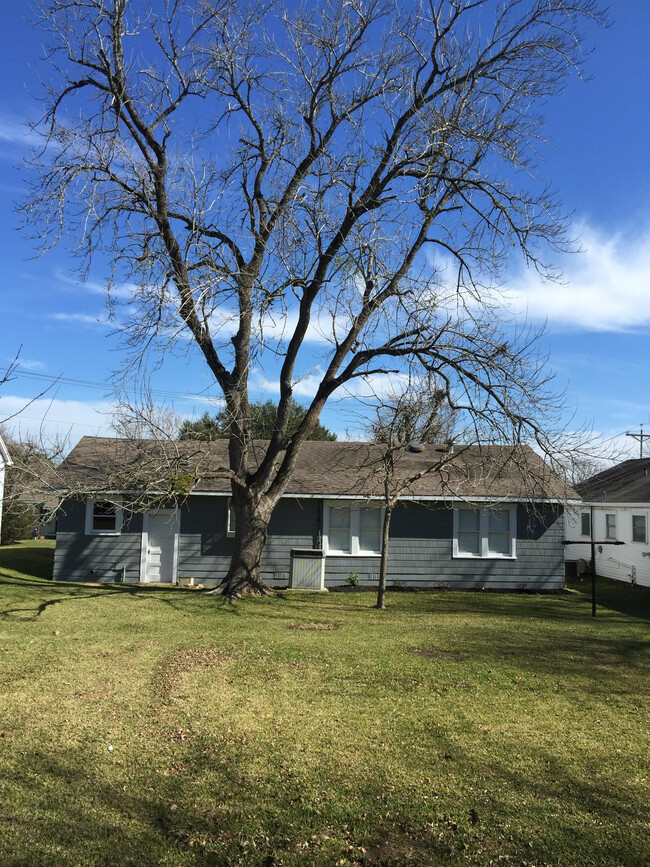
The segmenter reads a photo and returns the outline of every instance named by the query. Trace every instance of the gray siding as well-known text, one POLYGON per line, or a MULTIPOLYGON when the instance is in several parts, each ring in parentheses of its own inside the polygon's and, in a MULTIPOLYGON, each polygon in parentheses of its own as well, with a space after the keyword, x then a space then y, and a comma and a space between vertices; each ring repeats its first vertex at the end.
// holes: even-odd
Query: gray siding
MULTIPOLYGON (((562 514, 552 510, 532 515, 520 506, 517 512, 517 559, 464 559, 452 557, 453 509, 416 503, 402 503, 395 509, 392 520, 389 556, 388 585, 394 582, 423 587, 439 587, 509 589, 558 589, 564 582, 562 514)), ((85 506, 83 502, 66 503, 59 520, 55 558, 54 577, 60 580, 116 580, 124 571, 126 580, 137 581, 139 577, 142 516, 136 514, 124 526, 121 536, 84 536, 85 506)), ((227 498, 192 496, 181 508, 178 569, 178 576, 192 576, 197 583, 215 584, 227 573, 234 540, 227 537, 227 498)), ((280 502, 271 520, 268 539, 262 558, 262 572, 265 582, 282 586, 288 584, 291 548, 321 547, 323 505, 320 500, 291 498, 280 502)), ((355 557, 333 556, 326 559, 326 586, 345 583, 350 572, 358 573, 361 583, 376 583, 379 571, 379 557, 355 557)))
MULTIPOLYGON (((221 498, 195 496, 190 498, 181 511, 181 533, 179 549, 179 576, 191 576, 199 583, 215 583, 227 573, 234 540, 227 537, 227 499, 221 498)), ((277 585, 288 584, 291 548, 302 547, 312 548, 317 542, 319 522, 319 501, 287 499, 280 501, 271 519, 268 538, 262 558, 262 576, 266 582, 277 585)))
POLYGON ((121 535, 85 535, 85 524, 86 506, 83 500, 69 500, 64 503, 58 513, 57 531, 53 575, 55 580, 112 582, 123 578, 131 582, 139 580, 142 524, 142 515, 136 514, 124 518, 121 535))
MULTIPOLYGON (((564 583, 563 546, 563 516, 550 508, 543 513, 529 514, 521 505, 517 511, 517 559, 474 559, 452 558, 453 511, 447 508, 431 507, 416 503, 401 503, 392 516, 388 564, 388 586, 395 582, 422 587, 476 588, 482 586, 491 589, 560 589, 564 583)), ((378 581, 379 557, 339 557, 327 557, 325 586, 346 583, 350 572, 358 574, 360 583, 369 584, 378 581)))

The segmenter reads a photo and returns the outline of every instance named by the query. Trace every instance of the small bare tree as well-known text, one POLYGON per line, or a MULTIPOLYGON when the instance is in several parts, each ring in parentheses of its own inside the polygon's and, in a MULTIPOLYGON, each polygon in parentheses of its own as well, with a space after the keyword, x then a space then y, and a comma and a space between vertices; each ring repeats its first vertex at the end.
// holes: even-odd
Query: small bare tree
POLYGON ((379 466, 369 467, 382 478, 383 502, 382 540, 379 579, 376 607, 382 611, 385 607, 385 599, 388 565, 390 528, 393 511, 400 499, 417 482, 426 475, 441 472, 446 465, 454 459, 453 448, 440 449, 436 460, 415 471, 400 459, 407 450, 421 450, 424 444, 445 440, 447 445, 451 445, 454 425, 453 412, 449 406, 445 389, 438 388, 431 376, 418 380, 411 380, 401 394, 393 395, 375 406, 376 418, 371 427, 372 440, 382 446, 379 466))
POLYGON ((514 428, 543 442, 549 398, 534 346, 499 324, 502 301, 493 290, 516 248, 530 265, 548 275, 544 250, 565 244, 565 230, 555 203, 531 171, 542 136, 541 105, 581 62, 580 23, 601 20, 596 0, 432 0, 404 3, 393 0, 331 0, 305 5, 234 0, 177 0, 165 4, 136 0, 41 0, 41 20, 50 37, 45 119, 35 127, 45 138, 31 165, 35 179, 25 218, 47 245, 72 232, 87 263, 101 250, 113 265, 112 280, 128 281, 132 294, 123 333, 130 358, 124 372, 141 371, 151 352, 174 350, 176 335, 190 338, 219 386, 230 421, 229 469, 237 528, 231 565, 221 589, 231 598, 246 592, 267 593, 259 571, 270 515, 286 487, 300 447, 314 428, 328 398, 360 379, 381 377, 414 362, 434 372, 451 400, 466 396, 479 418, 505 409, 504 440, 514 428), (279 360, 279 404, 272 434, 261 461, 251 454, 250 376, 271 359, 279 360), (315 367, 309 341, 315 332, 329 343, 305 417, 295 433, 288 429, 297 381, 315 367))

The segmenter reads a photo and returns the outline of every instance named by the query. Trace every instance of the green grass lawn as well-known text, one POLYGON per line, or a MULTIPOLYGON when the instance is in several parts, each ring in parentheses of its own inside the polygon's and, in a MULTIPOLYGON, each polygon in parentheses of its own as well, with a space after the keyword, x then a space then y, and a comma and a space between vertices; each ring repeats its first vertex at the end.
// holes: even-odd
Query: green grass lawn
POLYGON ((554 596, 440 592, 388 594, 388 611, 374 611, 372 594, 287 594, 273 599, 245 600, 231 606, 201 592, 137 587, 68 585, 47 581, 52 543, 35 542, 0 550, 0 865, 315 865, 496 864, 537 865, 640 865, 650 863, 648 696, 650 591, 600 582, 598 619, 590 618, 589 581, 554 596))

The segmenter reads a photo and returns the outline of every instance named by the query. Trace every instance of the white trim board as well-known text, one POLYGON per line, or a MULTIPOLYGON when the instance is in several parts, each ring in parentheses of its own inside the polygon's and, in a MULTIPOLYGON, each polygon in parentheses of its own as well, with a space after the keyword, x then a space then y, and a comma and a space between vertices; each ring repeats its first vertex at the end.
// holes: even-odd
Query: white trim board
MULTIPOLYGON (((433 495, 402 495, 398 500, 408 502, 465 503, 469 505, 490 503, 497 504, 537 504, 560 505, 570 508, 583 508, 589 504, 584 501, 575 499, 565 500, 558 498, 543 498, 539 497, 531 498, 510 496, 500 497, 488 496, 472 497, 433 495)), ((360 502, 370 501, 383 502, 383 495, 373 495, 365 496, 357 494, 312 494, 288 492, 281 495, 281 499, 287 499, 350 500, 360 502)), ((96 490, 85 492, 84 496, 111 495, 140 495, 147 492, 132 490, 96 490)), ((187 496, 220 497, 231 497, 231 491, 203 491, 197 490, 192 492, 187 496)), ((631 505, 637 508, 643 506, 650 508, 650 503, 642 504, 622 504, 616 504, 622 507, 631 505)), ((67 489, 56 489, 51 492, 62 495, 67 494, 67 489)), ((147 493, 161 495, 165 492, 152 491, 147 493)))

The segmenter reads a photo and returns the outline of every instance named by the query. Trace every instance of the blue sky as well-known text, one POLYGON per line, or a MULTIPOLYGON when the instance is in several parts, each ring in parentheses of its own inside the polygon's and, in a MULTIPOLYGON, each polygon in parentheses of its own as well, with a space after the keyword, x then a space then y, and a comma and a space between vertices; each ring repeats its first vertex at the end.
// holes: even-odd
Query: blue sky
MULTIPOLYGON (((540 286, 532 275, 516 269, 508 278, 515 304, 527 310, 532 323, 548 322, 544 344, 559 387, 564 389, 575 416, 570 425, 589 424, 608 437, 616 437, 645 423, 650 431, 650 408, 645 390, 650 352, 650 161, 647 156, 650 125, 650 1, 618 0, 610 11, 611 27, 588 35, 594 50, 586 62, 587 82, 574 81, 545 107, 550 148, 544 150, 540 171, 572 217, 572 232, 583 252, 557 258, 564 275, 563 284, 540 286)), ((0 420, 12 414, 48 385, 47 376, 63 378, 45 397, 32 403, 9 425, 33 432, 43 425, 48 433, 69 433, 73 442, 82 435, 109 431, 111 372, 119 369, 123 358, 103 308, 102 269, 98 262, 83 286, 74 261, 62 246, 38 258, 32 242, 19 230, 15 204, 24 189, 20 161, 29 143, 25 119, 38 117, 35 76, 41 71, 41 34, 26 21, 28 3, 6 0, 0 6, 3 46, 0 63, 3 86, 0 96, 0 239, 3 266, 0 276, 0 367, 6 366, 21 346, 19 374, 0 391, 0 420)), ((179 414, 201 414, 210 404, 179 395, 215 394, 208 372, 195 359, 169 359, 155 378, 156 398, 172 405, 179 414)), ((321 420, 342 436, 354 418, 334 404, 321 420)), ((259 383, 265 397, 273 397, 272 386, 259 383)), ((635 455, 639 445, 623 439, 635 455)))

